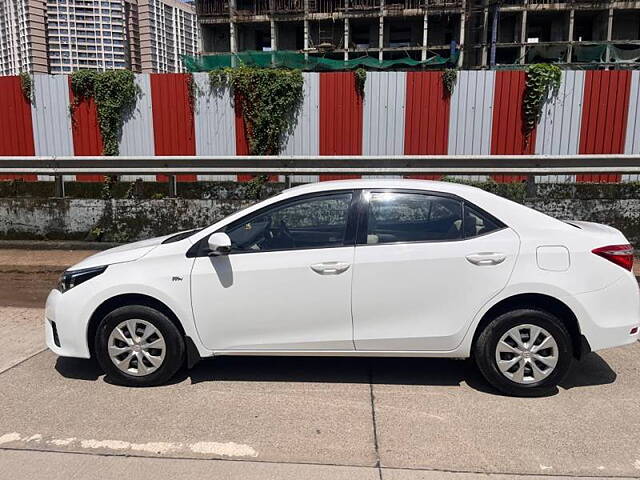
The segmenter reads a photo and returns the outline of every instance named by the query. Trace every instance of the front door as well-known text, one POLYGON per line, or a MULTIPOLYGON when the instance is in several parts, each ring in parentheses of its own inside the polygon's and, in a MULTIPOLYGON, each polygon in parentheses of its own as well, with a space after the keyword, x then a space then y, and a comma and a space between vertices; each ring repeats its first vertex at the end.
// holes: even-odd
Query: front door
POLYGON ((367 235, 359 236, 354 262, 353 299, 354 338, 356 350, 395 351, 445 351, 455 349, 461 342, 473 318, 483 305, 505 287, 514 265, 519 246, 517 234, 493 218, 455 197, 413 192, 373 192, 365 193, 367 222, 363 227, 367 235))
POLYGON ((354 214, 351 207, 353 192, 343 191, 311 195, 283 201, 252 213, 225 228, 232 241, 232 250, 229 255, 196 257, 191 275, 192 305, 198 331, 204 344, 211 350, 266 350, 276 351, 299 350, 354 350, 350 299, 354 257, 355 227, 350 219, 354 214))

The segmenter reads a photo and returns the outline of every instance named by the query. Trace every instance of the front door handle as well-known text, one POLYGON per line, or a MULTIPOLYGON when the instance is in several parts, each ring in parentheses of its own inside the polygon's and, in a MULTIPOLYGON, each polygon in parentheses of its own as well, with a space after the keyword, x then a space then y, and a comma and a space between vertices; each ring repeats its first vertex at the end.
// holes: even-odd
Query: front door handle
POLYGON ((476 253, 465 256, 470 263, 480 266, 491 265, 497 265, 501 263, 506 259, 506 255, 502 253, 492 252, 483 252, 481 253, 476 253))
POLYGON ((325 262, 311 265, 310 268, 317 273, 324 275, 336 275, 344 272, 349 269, 350 265, 349 263, 341 262, 325 262))

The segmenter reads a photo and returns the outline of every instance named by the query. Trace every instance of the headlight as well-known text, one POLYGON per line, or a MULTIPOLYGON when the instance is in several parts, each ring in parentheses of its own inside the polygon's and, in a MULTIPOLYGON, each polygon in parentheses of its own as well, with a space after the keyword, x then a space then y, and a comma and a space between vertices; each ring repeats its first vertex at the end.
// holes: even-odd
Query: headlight
POLYGON ((107 266, 102 266, 98 267, 94 267, 80 270, 70 271, 65 271, 59 278, 56 289, 63 293, 84 282, 96 276, 101 274, 106 270, 107 266))

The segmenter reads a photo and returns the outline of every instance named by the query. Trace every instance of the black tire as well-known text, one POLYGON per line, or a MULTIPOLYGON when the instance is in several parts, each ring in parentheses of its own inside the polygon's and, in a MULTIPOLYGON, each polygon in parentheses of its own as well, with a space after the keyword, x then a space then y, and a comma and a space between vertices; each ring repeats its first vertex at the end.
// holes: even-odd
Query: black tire
POLYGON ((162 313, 147 306, 131 305, 118 308, 106 315, 99 325, 95 340, 95 349, 97 360, 109 379, 121 385, 139 387, 160 385, 172 378, 184 363, 185 355, 185 343, 183 337, 175 324, 162 313), (143 376, 132 375, 122 371, 115 365, 108 353, 108 342, 112 331, 122 322, 130 319, 138 319, 151 323, 161 334, 164 339, 166 348, 164 359, 160 365, 155 371, 143 376))
POLYGON ((473 354, 476 363, 481 373, 490 384, 503 393, 513 396, 532 397, 549 395, 557 392, 557 386, 565 377, 570 367, 573 357, 573 348, 570 334, 563 323, 554 315, 544 311, 532 309, 519 309, 502 314, 494 319, 482 330, 475 343, 473 354), (558 349, 558 360, 554 370, 545 378, 539 381, 526 384, 519 383, 508 378, 500 371, 496 359, 496 349, 499 341, 506 332, 513 328, 525 324, 530 324, 544 328, 555 339, 558 349))

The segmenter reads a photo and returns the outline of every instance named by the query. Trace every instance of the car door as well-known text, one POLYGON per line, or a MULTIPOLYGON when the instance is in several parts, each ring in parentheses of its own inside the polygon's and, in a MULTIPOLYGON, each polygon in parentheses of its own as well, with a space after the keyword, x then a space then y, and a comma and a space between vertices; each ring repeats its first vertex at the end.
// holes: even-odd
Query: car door
POLYGON ((353 301, 354 342, 357 350, 434 351, 453 350, 459 345, 473 317, 486 302, 505 287, 515 262, 519 246, 517 234, 494 218, 454 196, 416 191, 365 191, 354 262, 353 301))
POLYGON ((231 254, 221 256, 199 256, 195 259, 191 276, 192 306, 198 331, 204 344, 214 351, 227 350, 354 350, 350 299, 355 243, 355 210, 352 190, 303 196, 283 201, 247 215, 224 229, 232 241, 231 254))

